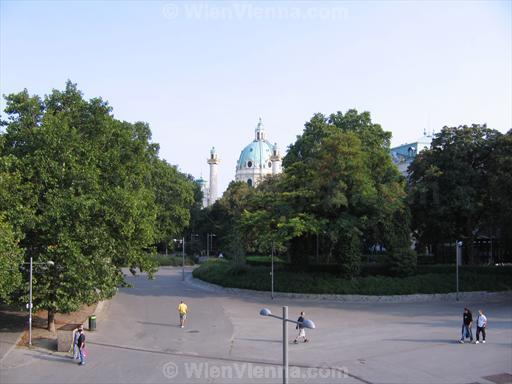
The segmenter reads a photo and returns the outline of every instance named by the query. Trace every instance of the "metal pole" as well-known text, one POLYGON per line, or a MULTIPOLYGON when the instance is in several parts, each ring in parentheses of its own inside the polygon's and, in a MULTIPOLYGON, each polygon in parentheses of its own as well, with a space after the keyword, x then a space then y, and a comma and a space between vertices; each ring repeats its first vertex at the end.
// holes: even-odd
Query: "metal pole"
POLYGON ((456 301, 459 301, 459 271, 460 253, 460 244, 458 240, 456 243, 456 301))
POLYGON ((183 237, 182 242, 183 242, 182 247, 182 281, 186 280, 185 279, 185 237, 183 237))
POLYGON ((272 241, 271 258, 271 299, 274 299, 274 244, 272 241))
POLYGON ((282 366, 283 374, 283 384, 288 384, 288 331, 287 327, 288 313, 288 308, 287 306, 283 306, 283 368, 282 366))
POLYGON ((32 284, 33 264, 33 260, 31 256, 30 258, 30 271, 29 276, 30 274, 29 281, 29 347, 33 346, 32 345, 32 284))

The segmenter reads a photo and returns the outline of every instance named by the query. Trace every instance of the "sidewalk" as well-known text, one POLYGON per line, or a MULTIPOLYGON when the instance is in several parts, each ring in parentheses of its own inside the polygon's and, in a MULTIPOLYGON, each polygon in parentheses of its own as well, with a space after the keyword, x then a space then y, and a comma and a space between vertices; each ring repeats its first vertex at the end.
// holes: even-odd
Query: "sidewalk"
MULTIPOLYGON (((0 305, 0 361, 2 361, 16 345, 24 346, 28 345, 28 312, 16 312, 4 305, 0 305)), ((57 345, 57 333, 47 332, 46 325, 46 311, 39 311, 33 314, 32 341, 34 347, 52 351, 56 351, 57 345)), ((106 302, 102 301, 90 306, 85 305, 77 311, 72 313, 66 314, 57 313, 55 317, 56 329, 63 325, 73 323, 82 323, 87 327, 86 323, 89 316, 93 314, 99 315, 104 309, 106 302)))
POLYGON ((28 313, 24 312, 15 311, 5 305, 0 305, 0 356, 0 362, 18 342, 21 338, 25 329, 25 324, 28 320, 28 313))

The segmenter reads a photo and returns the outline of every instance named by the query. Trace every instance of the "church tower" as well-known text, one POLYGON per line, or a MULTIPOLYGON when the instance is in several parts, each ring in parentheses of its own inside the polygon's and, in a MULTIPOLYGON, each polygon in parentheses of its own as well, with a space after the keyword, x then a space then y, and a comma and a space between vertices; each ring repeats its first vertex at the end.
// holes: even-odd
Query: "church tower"
POLYGON ((281 157, 277 143, 274 143, 274 145, 272 151, 272 157, 271 155, 270 160, 272 163, 272 175, 276 175, 280 173, 281 173, 281 157))
POLYGON ((217 182, 218 176, 218 165, 220 161, 215 150, 215 147, 212 147, 210 154, 210 158, 207 159, 207 162, 210 166, 209 188, 208 193, 208 201, 207 205, 209 206, 213 204, 217 200, 218 186, 217 182))

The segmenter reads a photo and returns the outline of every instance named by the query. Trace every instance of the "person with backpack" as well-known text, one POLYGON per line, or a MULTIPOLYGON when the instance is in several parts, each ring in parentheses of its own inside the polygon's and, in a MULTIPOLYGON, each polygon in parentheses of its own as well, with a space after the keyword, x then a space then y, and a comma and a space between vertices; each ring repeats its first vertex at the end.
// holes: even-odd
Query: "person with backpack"
POLYGON ((479 342, 479 338, 481 332, 483 338, 482 343, 486 342, 485 337, 486 339, 486 332, 487 318, 484 314, 482 310, 481 309, 477 312, 479 312, 479 317, 478 315, 477 320, 476 342, 475 342, 477 345, 479 342))
POLYGON ((79 365, 85 365, 86 354, 85 345, 85 336, 82 325, 80 326, 78 330, 79 334, 78 341, 77 339, 77 343, 79 350, 79 354, 80 360, 79 365))
POLYGON ((294 340, 295 345, 297 343, 298 343, 299 338, 303 338, 305 343, 309 341, 306 336, 305 329, 304 324, 303 326, 305 312, 303 311, 302 311, 297 321, 298 323, 296 326, 296 328, 299 332, 297 336, 294 340))
POLYGON ((471 337, 470 338, 470 342, 473 342, 472 327, 473 320, 471 311, 467 308, 464 308, 463 316, 462 333, 460 341, 460 343, 464 343, 465 338, 471 337))

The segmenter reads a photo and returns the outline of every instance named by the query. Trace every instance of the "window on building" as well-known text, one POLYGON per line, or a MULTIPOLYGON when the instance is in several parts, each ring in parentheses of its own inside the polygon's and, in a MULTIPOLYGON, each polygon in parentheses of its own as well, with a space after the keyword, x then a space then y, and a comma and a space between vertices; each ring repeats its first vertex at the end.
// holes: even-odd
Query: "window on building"
POLYGON ((252 179, 248 179, 247 182, 247 183, 251 188, 253 184, 252 179))
POLYGON ((251 168, 253 164, 252 161, 248 161, 247 165, 250 169, 251 168))

